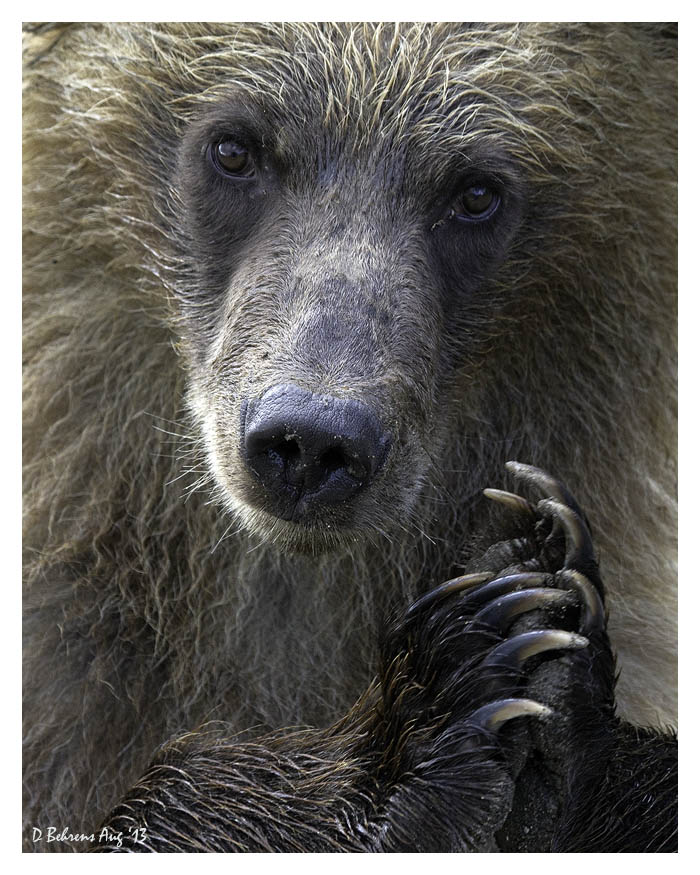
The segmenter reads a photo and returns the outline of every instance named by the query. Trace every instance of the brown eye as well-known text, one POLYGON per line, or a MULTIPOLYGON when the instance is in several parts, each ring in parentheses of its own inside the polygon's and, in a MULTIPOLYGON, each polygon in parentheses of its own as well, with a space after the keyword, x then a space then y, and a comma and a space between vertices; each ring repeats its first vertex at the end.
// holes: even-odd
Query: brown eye
POLYGON ((459 199, 455 208, 455 214, 460 218, 475 221, 481 221, 491 216, 496 210, 500 203, 500 196, 493 188, 486 184, 478 183, 469 187, 459 199))
POLYGON ((233 139, 224 139, 213 145, 212 150, 213 163, 217 169, 225 175, 237 177, 252 177, 254 173, 254 165, 249 150, 233 139))

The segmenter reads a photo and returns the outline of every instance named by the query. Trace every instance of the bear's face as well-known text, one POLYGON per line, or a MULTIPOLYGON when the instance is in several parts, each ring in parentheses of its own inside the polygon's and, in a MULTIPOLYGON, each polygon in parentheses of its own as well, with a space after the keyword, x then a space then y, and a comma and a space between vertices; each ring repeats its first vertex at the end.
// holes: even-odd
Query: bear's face
MULTIPOLYGON (((392 81, 392 96, 354 95, 355 118, 323 115, 339 83, 310 75, 314 65, 307 59, 307 80, 279 95, 233 89, 229 95, 202 106, 182 142, 176 186, 182 205, 182 222, 196 281, 180 295, 183 334, 190 364, 190 403, 206 439, 209 461, 224 500, 252 531, 294 549, 317 550, 386 529, 392 519, 406 527, 419 494, 434 471, 446 467, 440 457, 448 435, 494 337, 503 292, 488 284, 507 257, 524 212, 524 189, 517 163, 490 133, 496 122, 485 123, 487 106, 463 95, 464 75, 439 76, 443 94, 435 98, 436 80, 410 69, 392 81), (461 100, 459 115, 449 110, 461 100)), ((390 72, 391 56, 378 57, 390 72)))

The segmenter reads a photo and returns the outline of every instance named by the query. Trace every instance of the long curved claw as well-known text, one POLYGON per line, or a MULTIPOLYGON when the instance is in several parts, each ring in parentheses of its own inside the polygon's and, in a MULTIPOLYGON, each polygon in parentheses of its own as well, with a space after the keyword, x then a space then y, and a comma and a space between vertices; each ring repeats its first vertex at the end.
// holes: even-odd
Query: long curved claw
POLYGON ((474 609, 491 601, 514 591, 541 586, 552 582, 552 576, 542 572, 521 572, 496 578, 471 591, 466 598, 469 607, 474 609))
POLYGON ((446 581, 418 598, 408 609, 406 616, 410 618, 420 611, 456 593, 472 589, 465 597, 465 602, 472 608, 477 608, 485 603, 514 591, 551 584, 552 575, 541 572, 521 572, 494 579, 494 572, 486 571, 466 575, 446 581))
POLYGON ((483 495, 489 499, 502 504, 510 509, 519 513, 525 513, 531 518, 535 518, 535 511, 531 504, 522 496, 509 492, 492 488, 487 488, 483 490, 483 495))
POLYGON ((558 520, 564 529, 566 544, 565 567, 569 568, 586 567, 595 563, 595 555, 591 535, 582 517, 570 507, 558 501, 550 499, 544 499, 537 505, 539 512, 558 520))
POLYGON ((588 640, 579 635, 561 630, 538 630, 523 633, 508 639, 493 649, 488 656, 484 659, 483 666, 496 666, 515 670, 519 670, 527 659, 539 653, 560 649, 579 649, 588 645, 588 640))
POLYGON ((493 601, 480 610, 473 618, 474 623, 481 623, 489 626, 501 632, 505 631, 513 620, 518 616, 529 611, 571 601, 571 597, 568 592, 549 588, 531 588, 508 593, 504 596, 493 601))
POLYGON ((469 719, 469 723, 487 731, 495 732, 506 722, 518 717, 525 716, 546 717, 552 714, 551 709, 535 701, 522 698, 509 698, 496 701, 483 706, 473 713, 469 719))
POLYGON ((485 571, 461 576, 442 583, 417 599, 408 609, 406 616, 410 617, 429 606, 455 593, 477 586, 494 577, 494 571, 485 571))
POLYGON ((605 611, 602 600, 595 586, 589 581, 587 577, 574 569, 566 568, 559 572, 555 577, 556 582, 564 588, 577 592, 582 605, 582 612, 580 624, 580 630, 585 636, 597 632, 601 632, 605 627, 605 611))
POLYGON ((505 467, 517 480, 526 482, 539 490, 543 497, 551 497, 570 508, 583 519, 584 515, 578 503, 570 492, 560 481, 538 468, 515 461, 510 461, 505 463, 505 467))

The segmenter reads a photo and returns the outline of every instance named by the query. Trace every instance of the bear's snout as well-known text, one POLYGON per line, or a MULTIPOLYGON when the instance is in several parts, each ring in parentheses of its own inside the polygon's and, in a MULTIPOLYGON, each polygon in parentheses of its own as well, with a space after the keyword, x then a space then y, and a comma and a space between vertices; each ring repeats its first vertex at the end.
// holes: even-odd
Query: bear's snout
POLYGON ((275 514, 285 520, 301 520, 312 510, 348 501, 374 478, 385 460, 391 441, 391 433, 384 431, 376 414, 362 401, 312 393, 295 385, 288 384, 272 387, 259 399, 243 401, 241 409, 241 449, 246 465, 265 489, 267 504, 271 501, 275 514))

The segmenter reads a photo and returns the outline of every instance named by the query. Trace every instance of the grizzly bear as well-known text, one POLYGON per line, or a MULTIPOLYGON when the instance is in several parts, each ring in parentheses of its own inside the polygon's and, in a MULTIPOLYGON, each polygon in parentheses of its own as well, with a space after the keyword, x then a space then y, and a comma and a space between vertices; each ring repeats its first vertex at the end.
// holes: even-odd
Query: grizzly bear
POLYGON ((675 723, 675 333, 675 33, 669 24, 105 24, 28 26, 24 94, 24 258, 25 846, 40 850, 670 850, 675 840, 675 737, 661 734, 675 723), (510 459, 516 492, 494 492, 510 459))

